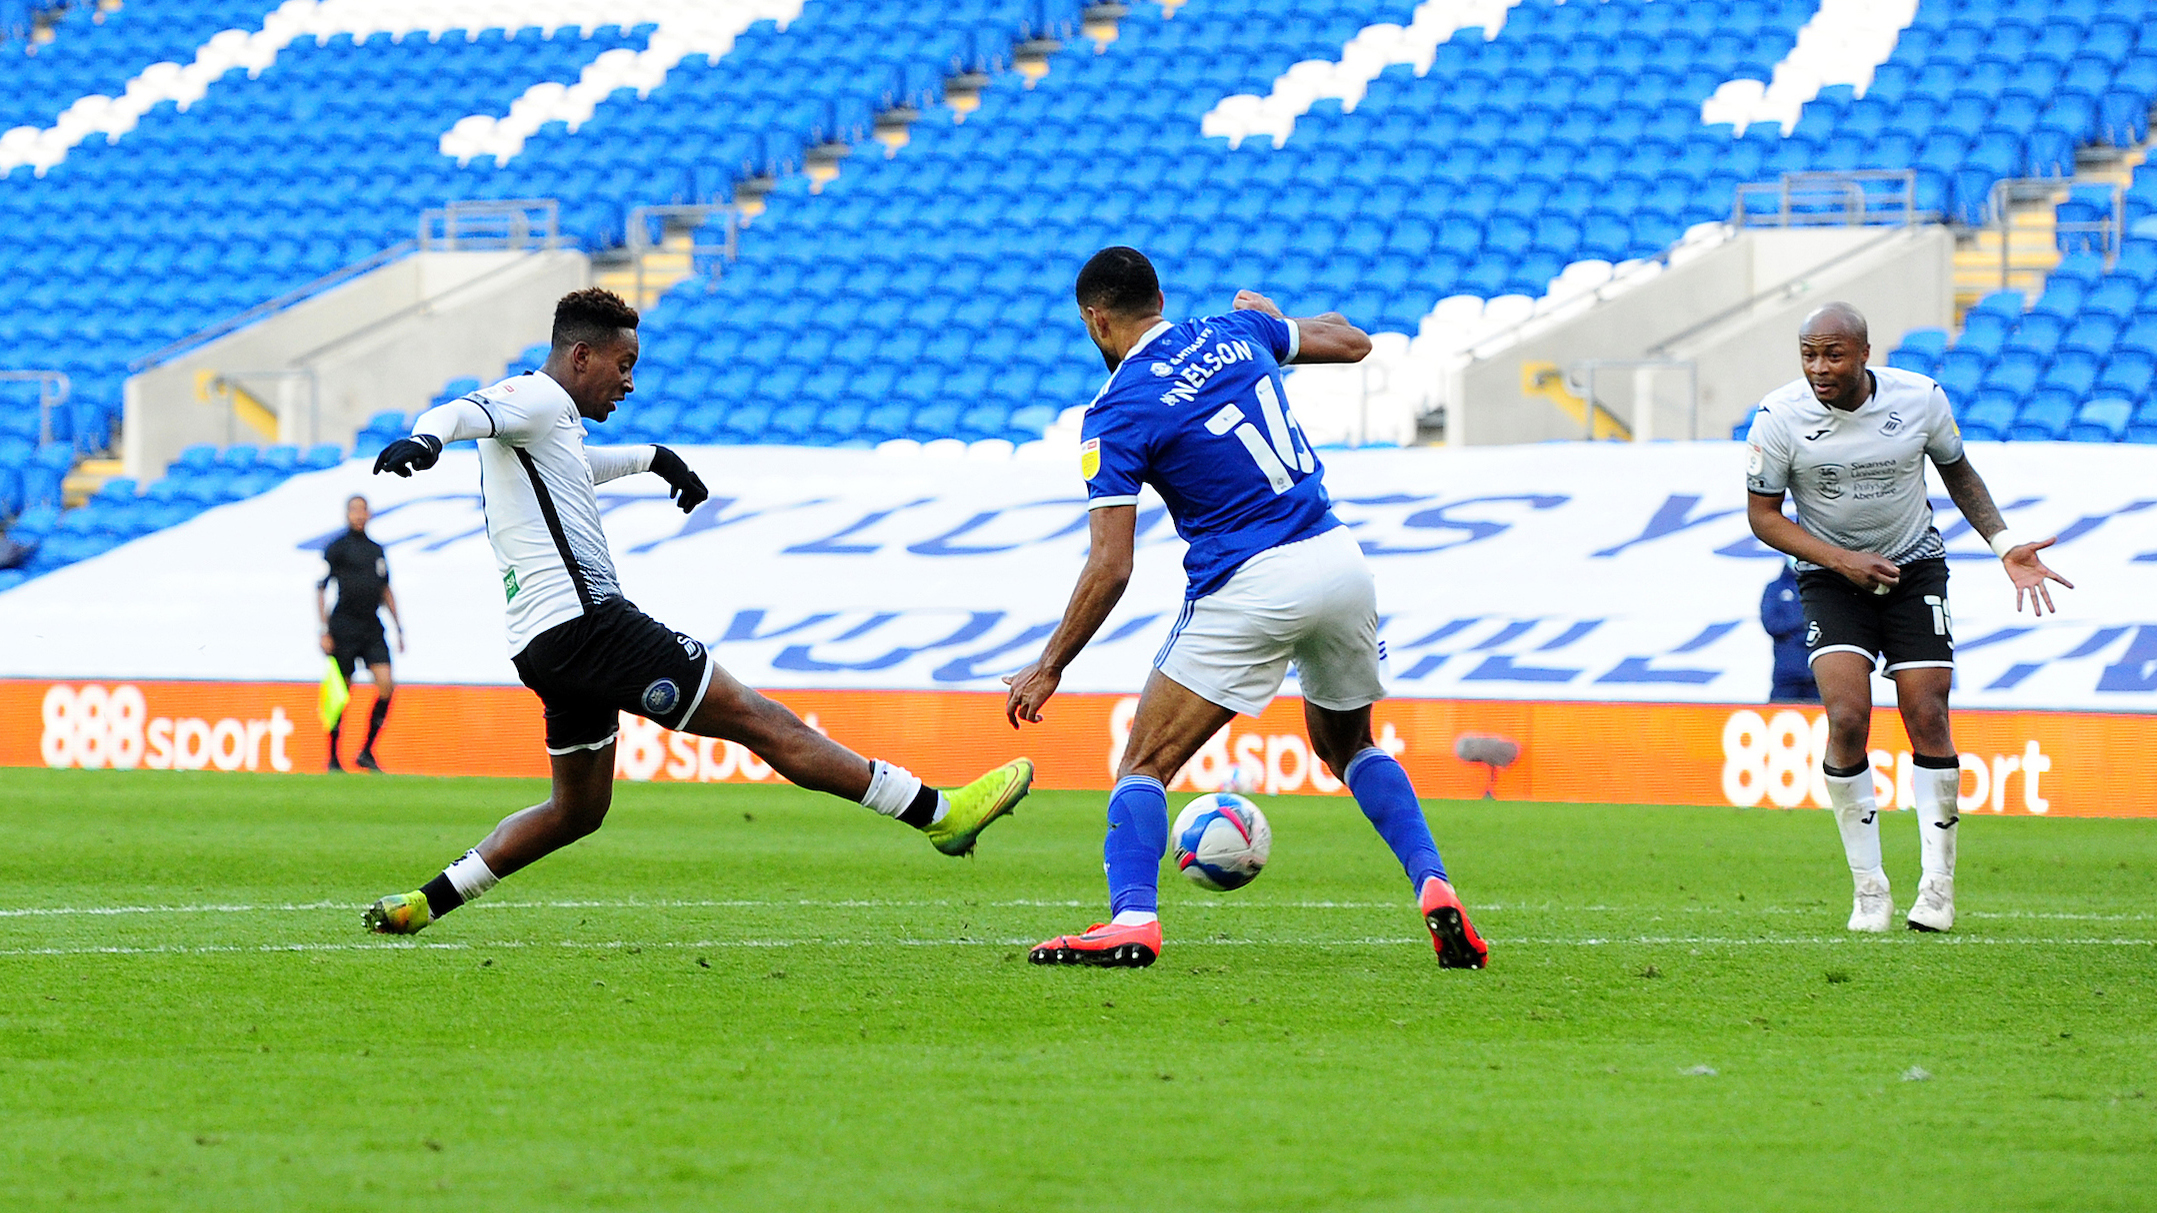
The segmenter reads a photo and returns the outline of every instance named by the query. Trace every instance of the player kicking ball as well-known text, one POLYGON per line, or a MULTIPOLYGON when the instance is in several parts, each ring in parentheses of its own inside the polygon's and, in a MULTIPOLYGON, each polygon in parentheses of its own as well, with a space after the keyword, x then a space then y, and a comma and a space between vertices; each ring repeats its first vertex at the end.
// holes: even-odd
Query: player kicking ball
POLYGON ((1131 576, 1139 488, 1154 485, 1188 546, 1186 601, 1144 687, 1109 803, 1105 854, 1112 918, 1082 933, 1046 940, 1031 951, 1032 963, 1140 967, 1154 963, 1162 948, 1157 882, 1168 833, 1166 785, 1237 713, 1259 715, 1276 694, 1291 660, 1299 673, 1312 749, 1344 782, 1408 874, 1442 967, 1482 968, 1488 953, 1451 887, 1406 770, 1372 740, 1371 706, 1383 696, 1374 581, 1355 538, 1331 512, 1320 465, 1282 397, 1280 366, 1291 363, 1353 363, 1370 352, 1369 337, 1337 314, 1289 320, 1264 295, 1239 291, 1231 314, 1169 323, 1154 267, 1136 249, 1115 246, 1096 253, 1078 276, 1075 301, 1112 374, 1084 415, 1080 464, 1090 494, 1090 553, 1061 621, 1038 660, 1007 679, 1010 723, 1038 722, 1064 671, 1116 606, 1131 576))
POLYGON ((2047 580, 2073 587, 2038 558, 2056 538, 2027 542, 2008 531, 1987 487, 1971 465, 1944 391, 1928 377, 1895 368, 1867 368, 1869 337, 1863 315, 1846 303, 1830 303, 1809 314, 1798 335, 1803 376, 1764 397, 1749 434, 1748 517, 1755 536, 1795 560, 1810 660, 1829 725, 1822 772, 1856 888, 1849 930, 1882 933, 1890 928, 1894 902, 1882 862, 1868 743, 1874 663, 1884 660, 1913 749, 1915 806, 1920 824, 1922 878, 1906 923, 1911 930, 1943 933, 1953 927, 1960 763, 1950 732, 1949 699, 1954 667, 1946 555, 1927 494, 1924 462, 1929 457, 1963 518, 1990 544, 2023 603, 2039 616, 2053 607, 2047 580), (1781 513, 1786 491, 1796 499, 1796 523, 1781 513))
POLYGON ((967 855, 983 829, 1015 806, 1031 786, 1032 763, 1019 758, 950 793, 930 788, 902 767, 857 755, 813 730, 787 709, 731 678, 697 640, 664 627, 629 604, 617 582, 594 491, 595 484, 647 470, 661 476, 685 513, 707 500, 705 485, 666 446, 586 447, 584 421, 603 422, 632 390, 639 314, 612 292, 594 288, 571 293, 557 302, 549 358, 538 372, 513 377, 421 414, 411 435, 382 450, 373 470, 405 476, 434 466, 447 442, 477 439, 488 535, 500 569, 512 661, 544 706, 553 787, 547 801, 506 817, 484 840, 419 890, 382 898, 363 914, 363 923, 378 934, 413 934, 537 860, 599 829, 611 805, 619 711, 633 712, 673 730, 738 742, 796 785, 848 798, 918 829, 945 855, 967 855))

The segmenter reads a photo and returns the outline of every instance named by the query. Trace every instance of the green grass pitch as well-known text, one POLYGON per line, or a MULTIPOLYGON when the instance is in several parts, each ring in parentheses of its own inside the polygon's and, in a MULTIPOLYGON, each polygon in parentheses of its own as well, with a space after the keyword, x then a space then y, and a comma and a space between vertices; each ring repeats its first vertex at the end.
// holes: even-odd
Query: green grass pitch
MULTIPOLYGON (((1953 937, 1847 938, 1848 888, 1834 829, 1824 813, 1431 802, 1441 848, 1494 953, 1488 972, 1439 971, 1392 859, 1347 800, 1270 799, 1275 859, 1248 890, 1208 895, 1165 873, 1166 954, 1150 971, 1043 970, 1025 963, 1025 944, 1101 915, 1100 794, 1039 794, 987 835, 975 860, 946 860, 893 822, 791 789, 623 786, 609 827, 408 942, 363 937, 356 910, 379 893, 411 888, 542 788, 520 782, 9 771, 0 778, 0 1204, 13 1208, 1123 1210, 2150 1209, 2157 1165, 2157 822, 1970 818, 1953 937)), ((1901 906, 1916 886, 1914 819, 1891 813, 1885 834, 1901 906)))

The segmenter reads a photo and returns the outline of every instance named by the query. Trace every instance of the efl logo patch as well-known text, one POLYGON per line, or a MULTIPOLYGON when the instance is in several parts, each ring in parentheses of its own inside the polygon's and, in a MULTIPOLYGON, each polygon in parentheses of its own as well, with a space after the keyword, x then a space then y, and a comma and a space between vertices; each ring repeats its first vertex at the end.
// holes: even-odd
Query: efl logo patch
POLYGON ((506 601, 513 601, 520 589, 515 570, 512 568, 505 571, 503 575, 503 585, 506 601))
POLYGON ((660 679, 649 685, 642 694, 642 703, 649 715, 662 715, 671 711, 680 701, 681 695, 679 687, 670 679, 660 679))
POLYGON ((1084 441, 1080 449, 1080 465, 1083 479, 1090 481, 1099 472, 1101 463, 1100 440, 1097 438, 1084 441))
POLYGON ((1764 469, 1764 455, 1759 445, 1749 443, 1747 475, 1752 476, 1760 476, 1764 469))

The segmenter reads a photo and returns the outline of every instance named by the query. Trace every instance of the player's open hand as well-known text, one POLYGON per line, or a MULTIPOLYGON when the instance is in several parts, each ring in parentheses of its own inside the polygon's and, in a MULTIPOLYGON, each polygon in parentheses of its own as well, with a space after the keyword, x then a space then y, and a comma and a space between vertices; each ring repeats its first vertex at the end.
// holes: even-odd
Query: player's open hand
POLYGON ((1007 718, 1015 730, 1021 722, 1038 723, 1042 720, 1041 708, 1054 695, 1060 684, 1060 673, 1049 670, 1037 661, 1002 679, 1011 688, 1007 697, 1007 718))
POLYGON ((2072 583, 2046 566, 2036 554, 2057 542, 2057 536, 2023 544, 2010 549, 2003 559, 2003 565, 2017 590, 2017 611, 2021 612, 2026 597, 2033 615, 2041 616, 2047 612, 2058 613, 2050 595, 2046 581, 2055 581, 2067 588, 2074 588, 2072 583))
POLYGON ((1277 305, 1269 298, 1257 292, 1246 289, 1240 289, 1234 299, 1232 307, 1236 310, 1256 310, 1277 318, 1282 318, 1283 314, 1277 305))
POLYGON ((709 498, 708 490, 701 480, 676 453, 664 446, 655 445, 651 470, 670 485, 670 496, 675 499, 684 513, 690 513, 709 498))
POLYGON ((392 442, 379 453, 373 468, 374 475, 387 471, 408 479, 413 470, 427 470, 435 465, 443 448, 442 441, 430 435, 417 435, 392 442))
POLYGON ((1899 583, 1900 571, 1897 565, 1876 554, 1845 552, 1842 558, 1832 567, 1859 588, 1878 594, 1886 594, 1899 583))

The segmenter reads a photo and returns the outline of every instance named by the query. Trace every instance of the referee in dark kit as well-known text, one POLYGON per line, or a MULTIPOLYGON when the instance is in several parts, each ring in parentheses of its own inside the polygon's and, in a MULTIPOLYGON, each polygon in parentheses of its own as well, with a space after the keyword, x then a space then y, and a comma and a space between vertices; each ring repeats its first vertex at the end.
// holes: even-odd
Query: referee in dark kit
MULTIPOLYGON (((349 683, 362 663, 369 669, 376 691, 366 738, 353 763, 364 770, 381 771, 373 752, 388 713, 394 688, 388 643, 377 611, 386 608, 397 629, 397 650, 405 650, 404 632, 390 585, 385 550, 365 533, 371 515, 366 497, 354 495, 347 503, 348 530, 324 548, 327 569, 317 588, 318 614, 323 630, 320 644, 349 683), (333 582, 337 588, 334 605, 329 604, 325 592, 333 582)), ((328 771, 341 771, 339 747, 343 716, 328 735, 328 771)))

